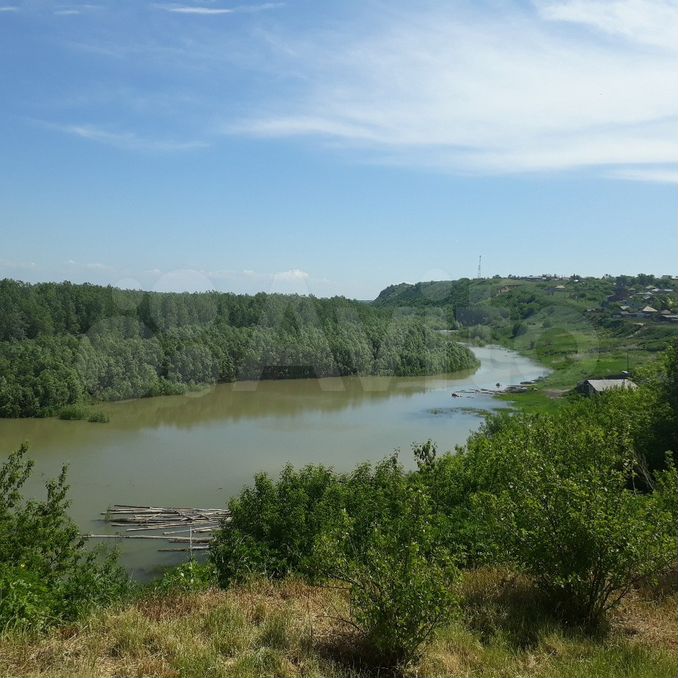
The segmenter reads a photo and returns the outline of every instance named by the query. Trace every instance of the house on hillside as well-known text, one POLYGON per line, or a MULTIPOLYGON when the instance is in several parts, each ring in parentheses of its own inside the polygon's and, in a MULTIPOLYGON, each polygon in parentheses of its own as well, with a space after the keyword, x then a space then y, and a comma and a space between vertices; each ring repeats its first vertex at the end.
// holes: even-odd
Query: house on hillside
POLYGON ((654 317, 656 316, 658 312, 657 309, 653 308, 652 306, 646 305, 640 312, 640 316, 649 318, 654 317))
POLYGON ((616 389, 629 390, 636 389, 637 385, 633 381, 628 378, 622 377, 623 378, 600 379, 590 379, 586 380, 577 386, 577 391, 585 395, 590 396, 597 395, 603 392, 616 389))

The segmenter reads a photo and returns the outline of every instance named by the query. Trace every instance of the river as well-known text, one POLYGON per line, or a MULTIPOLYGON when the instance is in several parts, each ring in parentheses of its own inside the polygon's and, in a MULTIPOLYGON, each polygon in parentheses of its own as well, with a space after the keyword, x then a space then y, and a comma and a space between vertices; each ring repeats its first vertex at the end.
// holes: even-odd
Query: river
MULTIPOLYGON (((96 518, 113 503, 172 506, 222 506, 260 471, 276 474, 287 461, 297 466, 320 462, 345 472, 364 460, 377 461, 397 449, 405 466, 412 467, 411 443, 435 440, 440 451, 451 450, 483 422, 479 410, 496 410, 508 405, 488 394, 468 393, 453 399, 452 392, 515 384, 547 374, 547 369, 507 349, 490 346, 472 349, 482 363, 478 370, 431 377, 359 377, 250 382, 217 385, 196 393, 98 405, 110 418, 107 424, 51 419, 0 419, 0 458, 27 441, 37 466, 25 489, 29 495, 40 496, 45 480, 56 475, 62 464, 69 464, 71 514, 85 533, 111 531, 96 518)), ((151 577, 159 567, 186 559, 183 554, 157 553, 157 542, 123 540, 120 547, 123 563, 140 579, 151 577)))

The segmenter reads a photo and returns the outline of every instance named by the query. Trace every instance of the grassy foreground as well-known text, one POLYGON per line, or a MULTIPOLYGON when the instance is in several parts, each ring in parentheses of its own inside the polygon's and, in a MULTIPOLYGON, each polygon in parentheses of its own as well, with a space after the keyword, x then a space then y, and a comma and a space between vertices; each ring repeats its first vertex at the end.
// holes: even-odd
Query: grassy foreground
MULTIPOLYGON (((350 631, 338 620, 346 605, 342 590, 314 587, 293 579, 276 584, 260 580, 228 590, 211 589, 203 592, 148 594, 130 603, 100 611, 78 624, 53 630, 45 636, 6 632, 0 639, 0 676, 344 676, 379 675, 378 669, 361 666, 360 649, 350 631)), ((440 630, 419 664, 408 669, 407 676, 552 676, 669 677, 678 674, 678 631, 675 580, 660 589, 634 591, 614 613, 605 635, 594 637, 580 630, 566 628, 551 617, 527 582, 502 571, 485 569, 469 573, 461 586, 464 616, 440 630)))

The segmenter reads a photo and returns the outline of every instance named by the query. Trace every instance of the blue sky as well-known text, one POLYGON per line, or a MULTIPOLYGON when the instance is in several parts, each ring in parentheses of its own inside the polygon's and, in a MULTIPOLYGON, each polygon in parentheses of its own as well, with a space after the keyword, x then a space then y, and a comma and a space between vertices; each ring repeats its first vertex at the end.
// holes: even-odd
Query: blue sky
POLYGON ((211 0, 79 2, 0 0, 0 92, 0 275, 32 281, 71 279, 161 290, 289 291, 371 298, 389 283, 474 276, 481 253, 484 273, 677 273, 676 205, 677 159, 676 5, 672 0, 390 1, 356 0, 211 0))

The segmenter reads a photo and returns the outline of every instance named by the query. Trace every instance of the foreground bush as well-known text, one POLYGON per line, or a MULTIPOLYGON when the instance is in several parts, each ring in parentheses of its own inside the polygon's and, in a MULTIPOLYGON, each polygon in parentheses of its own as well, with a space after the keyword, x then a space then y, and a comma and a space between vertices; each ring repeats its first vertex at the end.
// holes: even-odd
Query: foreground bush
POLYGON ((628 434, 623 424, 612 429, 587 422, 582 428, 566 412, 548 417, 517 417, 507 420, 493 435, 477 435, 468 442, 466 462, 481 486, 473 499, 484 522, 486 540, 495 542, 511 562, 530 575, 569 618, 594 626, 641 580, 659 575, 676 560, 676 518, 674 497, 677 491, 675 469, 672 465, 658 476, 658 486, 654 493, 640 492, 633 486, 637 459, 628 434))
POLYGON ((65 467, 57 479, 46 484, 47 495, 44 501, 24 500, 20 492, 31 472, 33 462, 26 458, 27 448, 23 445, 0 466, 0 628, 15 627, 37 629, 56 623, 75 619, 95 606, 107 603, 121 596, 128 588, 128 579, 112 555, 101 556, 86 551, 77 527, 66 514, 68 503, 65 467))
POLYGON ((199 563, 192 559, 180 565, 170 568, 164 572, 161 578, 152 584, 151 589, 154 593, 166 594, 182 592, 197 592, 206 591, 217 586, 216 570, 211 563, 199 563))
POLYGON ((292 572, 312 576, 315 569, 313 558, 315 540, 325 527, 334 508, 328 505, 327 490, 343 481, 332 470, 321 466, 308 466, 298 471, 287 465, 276 482, 264 473, 256 474, 253 486, 244 489, 239 496, 230 500, 231 522, 215 536, 210 555, 216 567, 220 585, 227 586, 233 579, 242 579, 254 574, 280 578, 292 572))
POLYGON ((359 632, 368 660, 373 664, 386 670, 401 669, 419 659, 423 649, 435 630, 451 618, 456 606, 454 587, 458 572, 448 551, 442 548, 438 520, 425 489, 411 476, 406 475, 393 457, 377 466, 372 474, 367 468, 359 469, 346 483, 353 501, 341 510, 341 519, 318 540, 318 554, 323 572, 333 579, 347 584, 351 615, 342 619, 359 632))
POLYGON ((437 627, 450 617, 455 608, 453 588, 457 573, 449 552, 442 545, 440 516, 435 514, 425 486, 413 475, 406 473, 394 456, 374 466, 365 463, 349 474, 338 474, 327 468, 312 466, 297 471, 287 466, 276 482, 263 474, 257 476, 253 487, 245 489, 238 498, 230 502, 232 520, 216 535, 211 554, 221 585, 253 575, 280 577, 294 572, 316 581, 338 581, 348 585, 351 615, 342 617, 346 624, 358 632, 372 663, 390 670, 416 660, 422 647, 437 627))

